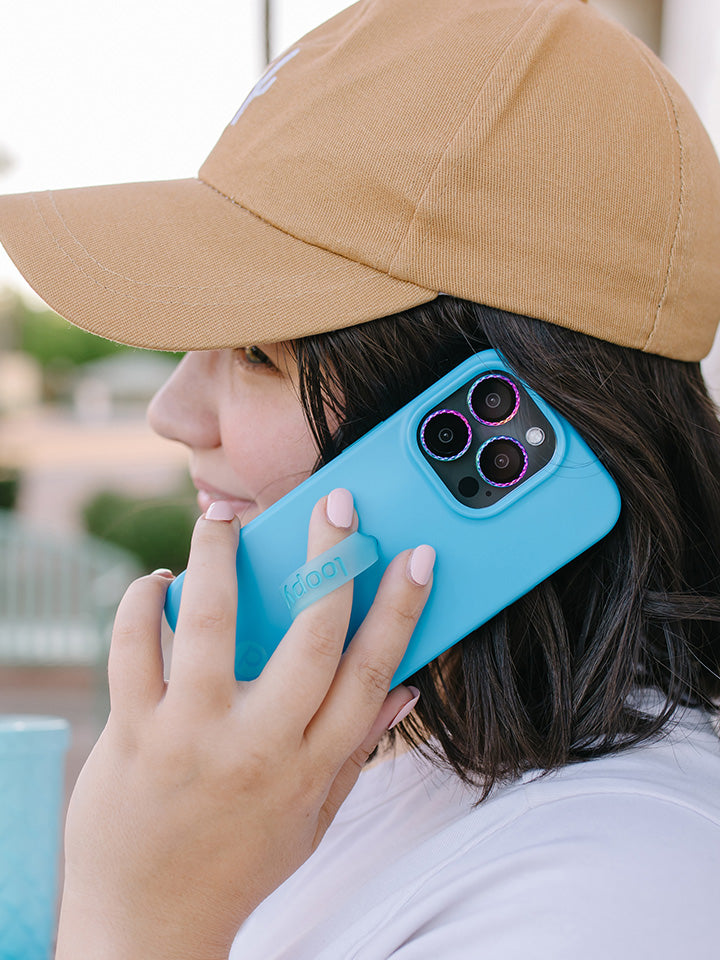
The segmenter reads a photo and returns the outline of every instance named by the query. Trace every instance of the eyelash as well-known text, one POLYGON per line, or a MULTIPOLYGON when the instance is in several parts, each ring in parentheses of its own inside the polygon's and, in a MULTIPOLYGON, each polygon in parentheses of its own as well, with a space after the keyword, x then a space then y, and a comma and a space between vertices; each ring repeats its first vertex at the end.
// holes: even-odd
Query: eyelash
POLYGON ((235 349, 235 355, 245 367, 259 368, 265 367, 274 372, 276 368, 268 356, 255 345, 235 349), (249 357, 254 355, 255 359, 249 357))

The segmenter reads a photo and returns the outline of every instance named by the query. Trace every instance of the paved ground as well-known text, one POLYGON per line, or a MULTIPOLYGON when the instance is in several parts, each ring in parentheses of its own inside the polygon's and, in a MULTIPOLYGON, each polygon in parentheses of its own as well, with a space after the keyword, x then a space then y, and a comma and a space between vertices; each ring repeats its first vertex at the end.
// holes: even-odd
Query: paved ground
MULTIPOLYGON (((69 412, 37 409, 0 417, 0 463, 21 468, 23 480, 18 507, 23 516, 43 530, 70 535, 79 528, 78 518, 83 504, 96 490, 110 488, 144 497, 173 491, 187 470, 187 456, 182 447, 153 435, 141 413, 103 422, 78 422, 69 412)), ((65 784, 65 812, 74 783, 106 720, 108 703, 104 666, 60 667, 16 667, 0 663, 0 713, 49 714, 66 718, 71 724, 71 743, 67 757, 65 784)))

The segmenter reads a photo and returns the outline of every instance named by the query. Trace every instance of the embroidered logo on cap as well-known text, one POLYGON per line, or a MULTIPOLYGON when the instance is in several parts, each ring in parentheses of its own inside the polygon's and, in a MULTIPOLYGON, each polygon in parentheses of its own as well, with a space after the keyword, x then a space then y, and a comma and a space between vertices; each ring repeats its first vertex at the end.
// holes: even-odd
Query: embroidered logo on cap
POLYGON ((289 52, 276 62, 272 64, 255 85, 241 105, 230 124, 234 126, 246 110, 252 101, 265 94, 275 82, 277 72, 291 59, 301 51, 299 47, 289 52))

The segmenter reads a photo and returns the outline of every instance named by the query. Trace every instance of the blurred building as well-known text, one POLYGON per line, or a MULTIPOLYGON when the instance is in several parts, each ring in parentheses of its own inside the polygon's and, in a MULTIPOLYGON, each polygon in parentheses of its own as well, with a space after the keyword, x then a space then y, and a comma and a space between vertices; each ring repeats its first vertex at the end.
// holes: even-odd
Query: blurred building
POLYGON ((716 145, 720 150, 720 2, 716 0, 588 0, 591 4, 622 23, 660 56, 679 81, 695 105, 716 145))
MULTIPOLYGON (((591 4, 618 20, 639 37, 659 55, 683 87, 700 115, 720 154, 720 0, 588 0, 591 4)), ((711 355, 702 363, 705 377, 716 401, 720 403, 720 337, 717 337, 711 355)))
POLYGON ((6 351, 0 350, 0 415, 21 409, 36 406, 40 403, 42 396, 42 373, 37 362, 23 352, 17 351, 6 351))

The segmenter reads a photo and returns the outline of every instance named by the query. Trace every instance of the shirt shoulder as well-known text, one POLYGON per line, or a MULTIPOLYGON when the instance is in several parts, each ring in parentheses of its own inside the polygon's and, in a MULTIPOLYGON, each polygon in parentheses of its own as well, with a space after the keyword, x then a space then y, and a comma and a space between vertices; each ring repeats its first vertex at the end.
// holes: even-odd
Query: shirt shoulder
POLYGON ((469 814, 466 824, 474 835, 439 868, 422 879, 404 906, 408 928, 417 925, 401 945, 386 955, 403 960, 425 960, 438 955, 454 960, 467 955, 468 943, 482 944, 483 958, 509 960, 531 955, 562 960, 581 955, 587 960, 647 956, 673 958, 716 948, 718 936, 715 916, 720 887, 716 863, 720 862, 720 741, 698 716, 688 718, 660 742, 541 777, 529 777, 469 814))
POLYGON ((412 753, 364 773, 312 858, 255 911, 236 942, 239 958, 310 960, 428 960, 466 958, 475 944, 489 960, 552 956, 554 960, 652 955, 659 960, 688 954, 688 936, 707 950, 718 940, 712 921, 720 891, 720 876, 714 867, 720 860, 720 740, 696 716, 661 741, 543 776, 531 775, 498 790, 483 803, 453 775, 432 768, 412 753))
POLYGON ((720 892, 717 871, 720 854, 720 823, 687 806, 650 795, 603 792, 559 799, 530 807, 526 812, 425 874, 389 922, 397 927, 401 911, 406 935, 402 943, 386 954, 407 960, 465 957, 468 943, 483 943, 483 958, 509 960, 531 955, 562 960, 582 956, 587 960, 648 956, 670 959, 690 955, 689 941, 694 939, 698 949, 711 950, 717 941, 716 906, 720 892))

